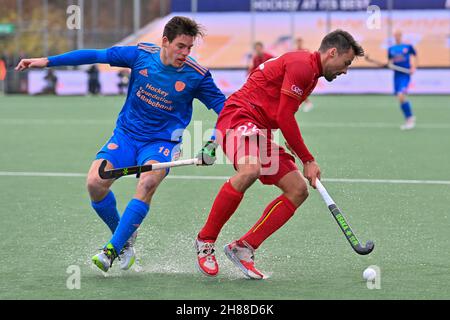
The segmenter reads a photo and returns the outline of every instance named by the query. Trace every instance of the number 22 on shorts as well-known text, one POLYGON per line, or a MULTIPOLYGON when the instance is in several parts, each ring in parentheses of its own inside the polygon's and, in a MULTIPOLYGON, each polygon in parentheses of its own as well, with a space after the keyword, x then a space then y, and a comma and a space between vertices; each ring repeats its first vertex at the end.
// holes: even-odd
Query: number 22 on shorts
POLYGON ((245 136, 253 135, 259 133, 259 130, 257 126, 250 122, 246 124, 248 125, 242 125, 237 128, 237 130, 242 132, 241 134, 245 136))

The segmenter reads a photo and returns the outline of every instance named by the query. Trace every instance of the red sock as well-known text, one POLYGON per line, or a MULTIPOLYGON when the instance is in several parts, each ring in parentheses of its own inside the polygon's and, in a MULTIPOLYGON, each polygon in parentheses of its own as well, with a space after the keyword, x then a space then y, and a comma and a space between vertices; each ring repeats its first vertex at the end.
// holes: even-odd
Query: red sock
POLYGON ((296 209, 290 200, 283 195, 281 195, 268 205, 259 221, 238 241, 245 242, 254 249, 258 248, 264 240, 281 227, 292 217, 296 209))
POLYGON ((215 199, 207 220, 206 223, 200 232, 198 238, 202 240, 210 240, 215 241, 217 238, 219 233, 223 226, 229 219, 236 210, 240 203, 244 195, 244 194, 234 189, 229 180, 222 186, 222 187, 215 199))

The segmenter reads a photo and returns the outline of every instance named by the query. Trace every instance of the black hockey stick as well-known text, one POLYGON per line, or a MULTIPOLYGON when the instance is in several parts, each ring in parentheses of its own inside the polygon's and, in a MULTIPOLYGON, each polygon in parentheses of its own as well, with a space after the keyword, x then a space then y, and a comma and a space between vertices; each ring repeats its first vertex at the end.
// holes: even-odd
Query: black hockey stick
POLYGON ((139 179, 140 174, 144 172, 159 170, 180 166, 195 165, 199 164, 200 160, 197 158, 192 158, 194 159, 180 160, 171 162, 157 163, 139 166, 134 166, 128 167, 109 170, 105 170, 107 164, 107 160, 103 160, 99 168, 99 176, 103 179, 116 179, 125 176, 132 175, 136 174, 139 179))
MULTIPOLYGON (((372 252, 374 248, 374 245, 373 241, 368 241, 365 246, 362 246, 360 242, 352 230, 350 226, 347 222, 342 213, 328 193, 327 191, 319 179, 316 179, 316 186, 322 198, 338 224, 343 233, 355 252, 361 255, 366 255, 372 252)), ((286 142, 286 146, 295 156, 295 153, 286 142)))
POLYGON ((350 226, 347 222, 342 213, 328 193, 327 191, 319 179, 316 179, 316 186, 323 200, 324 200, 333 216, 352 247, 354 251, 361 255, 366 255, 372 252, 374 245, 373 241, 368 241, 363 247, 352 230, 350 226))

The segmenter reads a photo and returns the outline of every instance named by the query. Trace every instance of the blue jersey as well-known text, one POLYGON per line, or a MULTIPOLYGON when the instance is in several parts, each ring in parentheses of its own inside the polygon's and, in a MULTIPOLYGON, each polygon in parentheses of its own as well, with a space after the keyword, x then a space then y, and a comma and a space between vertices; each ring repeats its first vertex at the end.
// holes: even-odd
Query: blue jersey
POLYGON ((112 66, 131 68, 131 74, 128 95, 122 110, 119 115, 117 122, 117 129, 140 141, 163 140, 180 141, 184 130, 191 121, 193 109, 193 99, 196 98, 205 104, 208 109, 213 109, 219 114, 226 98, 217 87, 214 82, 209 71, 195 62, 192 58, 188 57, 184 65, 179 68, 164 65, 159 57, 161 48, 152 44, 141 44, 137 46, 113 47, 107 50, 107 62, 112 66))
MULTIPOLYGON (((394 65, 406 68, 410 69, 409 68, 411 67, 410 60, 410 56, 412 55, 416 55, 416 52, 412 45, 404 44, 400 44, 389 47, 388 52, 388 59, 392 61, 394 65)), ((396 71, 395 71, 396 74, 400 72, 396 71)))

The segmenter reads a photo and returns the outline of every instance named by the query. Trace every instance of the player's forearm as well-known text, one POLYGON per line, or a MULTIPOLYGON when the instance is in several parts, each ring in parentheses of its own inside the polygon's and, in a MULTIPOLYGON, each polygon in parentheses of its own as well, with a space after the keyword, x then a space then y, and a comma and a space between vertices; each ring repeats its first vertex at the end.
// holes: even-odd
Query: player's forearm
POLYGON ((60 55, 48 57, 49 62, 48 65, 49 67, 62 66, 72 66, 88 64, 103 63, 108 63, 107 50, 105 49, 103 50, 86 49, 82 50, 78 50, 65 53, 60 55))
POLYGON ((277 121, 279 125, 281 131, 287 142, 304 164, 311 161, 314 161, 314 157, 312 156, 304 142, 299 128, 297 123, 295 119, 295 109, 298 108, 298 101, 295 99, 282 94, 281 97, 280 107, 280 111, 277 117, 277 121))
POLYGON ((312 156, 304 142, 297 124, 294 118, 295 125, 289 121, 284 121, 280 129, 287 142, 298 156, 304 164, 311 161, 314 161, 314 157, 312 156))

